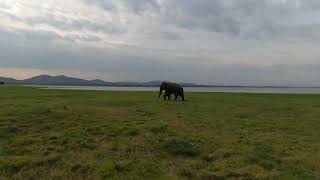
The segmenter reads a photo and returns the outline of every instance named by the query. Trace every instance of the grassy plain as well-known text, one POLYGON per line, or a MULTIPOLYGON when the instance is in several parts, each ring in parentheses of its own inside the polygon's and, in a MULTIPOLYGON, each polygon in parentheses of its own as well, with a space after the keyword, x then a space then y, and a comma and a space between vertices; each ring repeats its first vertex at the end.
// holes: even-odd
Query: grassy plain
POLYGON ((27 87, 7 86, 0 86, 0 179, 320 179, 320 95, 264 94, 199 93, 186 93, 187 102, 171 102, 157 101, 157 92, 121 92, 87 91, 45 90, 27 87))

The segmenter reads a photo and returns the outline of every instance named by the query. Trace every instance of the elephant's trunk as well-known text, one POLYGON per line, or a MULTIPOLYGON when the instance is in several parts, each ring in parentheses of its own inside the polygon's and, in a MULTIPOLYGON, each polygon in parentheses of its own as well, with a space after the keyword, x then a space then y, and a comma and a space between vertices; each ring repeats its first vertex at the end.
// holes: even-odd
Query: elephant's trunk
POLYGON ((162 93, 162 89, 161 91, 160 89, 158 98, 160 98, 160 97, 162 93))

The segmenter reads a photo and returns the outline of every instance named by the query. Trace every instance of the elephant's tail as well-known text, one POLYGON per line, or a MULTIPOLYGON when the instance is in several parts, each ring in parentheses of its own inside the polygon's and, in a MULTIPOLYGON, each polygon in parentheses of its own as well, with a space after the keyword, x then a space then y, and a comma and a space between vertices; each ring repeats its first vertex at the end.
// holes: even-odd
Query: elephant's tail
POLYGON ((185 101, 184 92, 183 88, 181 93, 182 101, 185 101))

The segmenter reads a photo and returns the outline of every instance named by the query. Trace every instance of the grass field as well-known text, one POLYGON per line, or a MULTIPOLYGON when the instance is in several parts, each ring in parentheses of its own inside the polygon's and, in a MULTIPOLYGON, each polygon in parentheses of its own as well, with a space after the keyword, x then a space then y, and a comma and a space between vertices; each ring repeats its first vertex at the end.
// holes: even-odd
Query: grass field
POLYGON ((260 94, 198 93, 186 93, 187 102, 171 102, 157 101, 157 92, 123 92, 89 91, 43 90, 28 87, 0 86, 0 179, 163 179, 320 179, 320 95, 260 94))

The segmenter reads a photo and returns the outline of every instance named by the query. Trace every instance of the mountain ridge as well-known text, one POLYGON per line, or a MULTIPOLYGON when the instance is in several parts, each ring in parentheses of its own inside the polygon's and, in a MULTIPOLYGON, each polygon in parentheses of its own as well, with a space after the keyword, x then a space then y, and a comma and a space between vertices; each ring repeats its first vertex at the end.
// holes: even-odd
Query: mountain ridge
MULTIPOLYGON (((117 81, 119 82, 104 81, 99 79, 89 80, 78 78, 70 77, 63 75, 54 76, 46 75, 40 75, 36 76, 26 79, 22 80, 18 80, 13 78, 5 77, 0 77, 0 85, 2 81, 6 84, 29 85, 46 85, 69 86, 104 86, 127 87, 159 87, 163 81, 169 82, 165 80, 161 81, 162 80, 155 80, 147 82, 135 82, 117 81)), ((222 87, 245 88, 249 88, 247 87, 254 88, 320 88, 319 86, 307 86, 309 87, 303 86, 265 86, 243 85, 207 85, 192 83, 187 83, 183 82, 178 84, 180 84, 184 87, 222 87)))
MULTIPOLYGON (((65 75, 52 76, 48 75, 38 75, 40 76, 36 76, 22 80, 18 80, 13 78, 4 77, 0 77, 0 82, 3 82, 7 84, 11 84, 32 85, 55 85, 76 86, 110 86, 131 87, 155 87, 160 86, 160 84, 164 81, 157 80, 146 82, 127 82, 123 81, 115 82, 104 81, 99 79, 89 80, 78 78, 65 76, 65 75)), ((207 87, 207 85, 202 85, 191 83, 179 83, 183 85, 181 86, 190 87, 207 87)))

